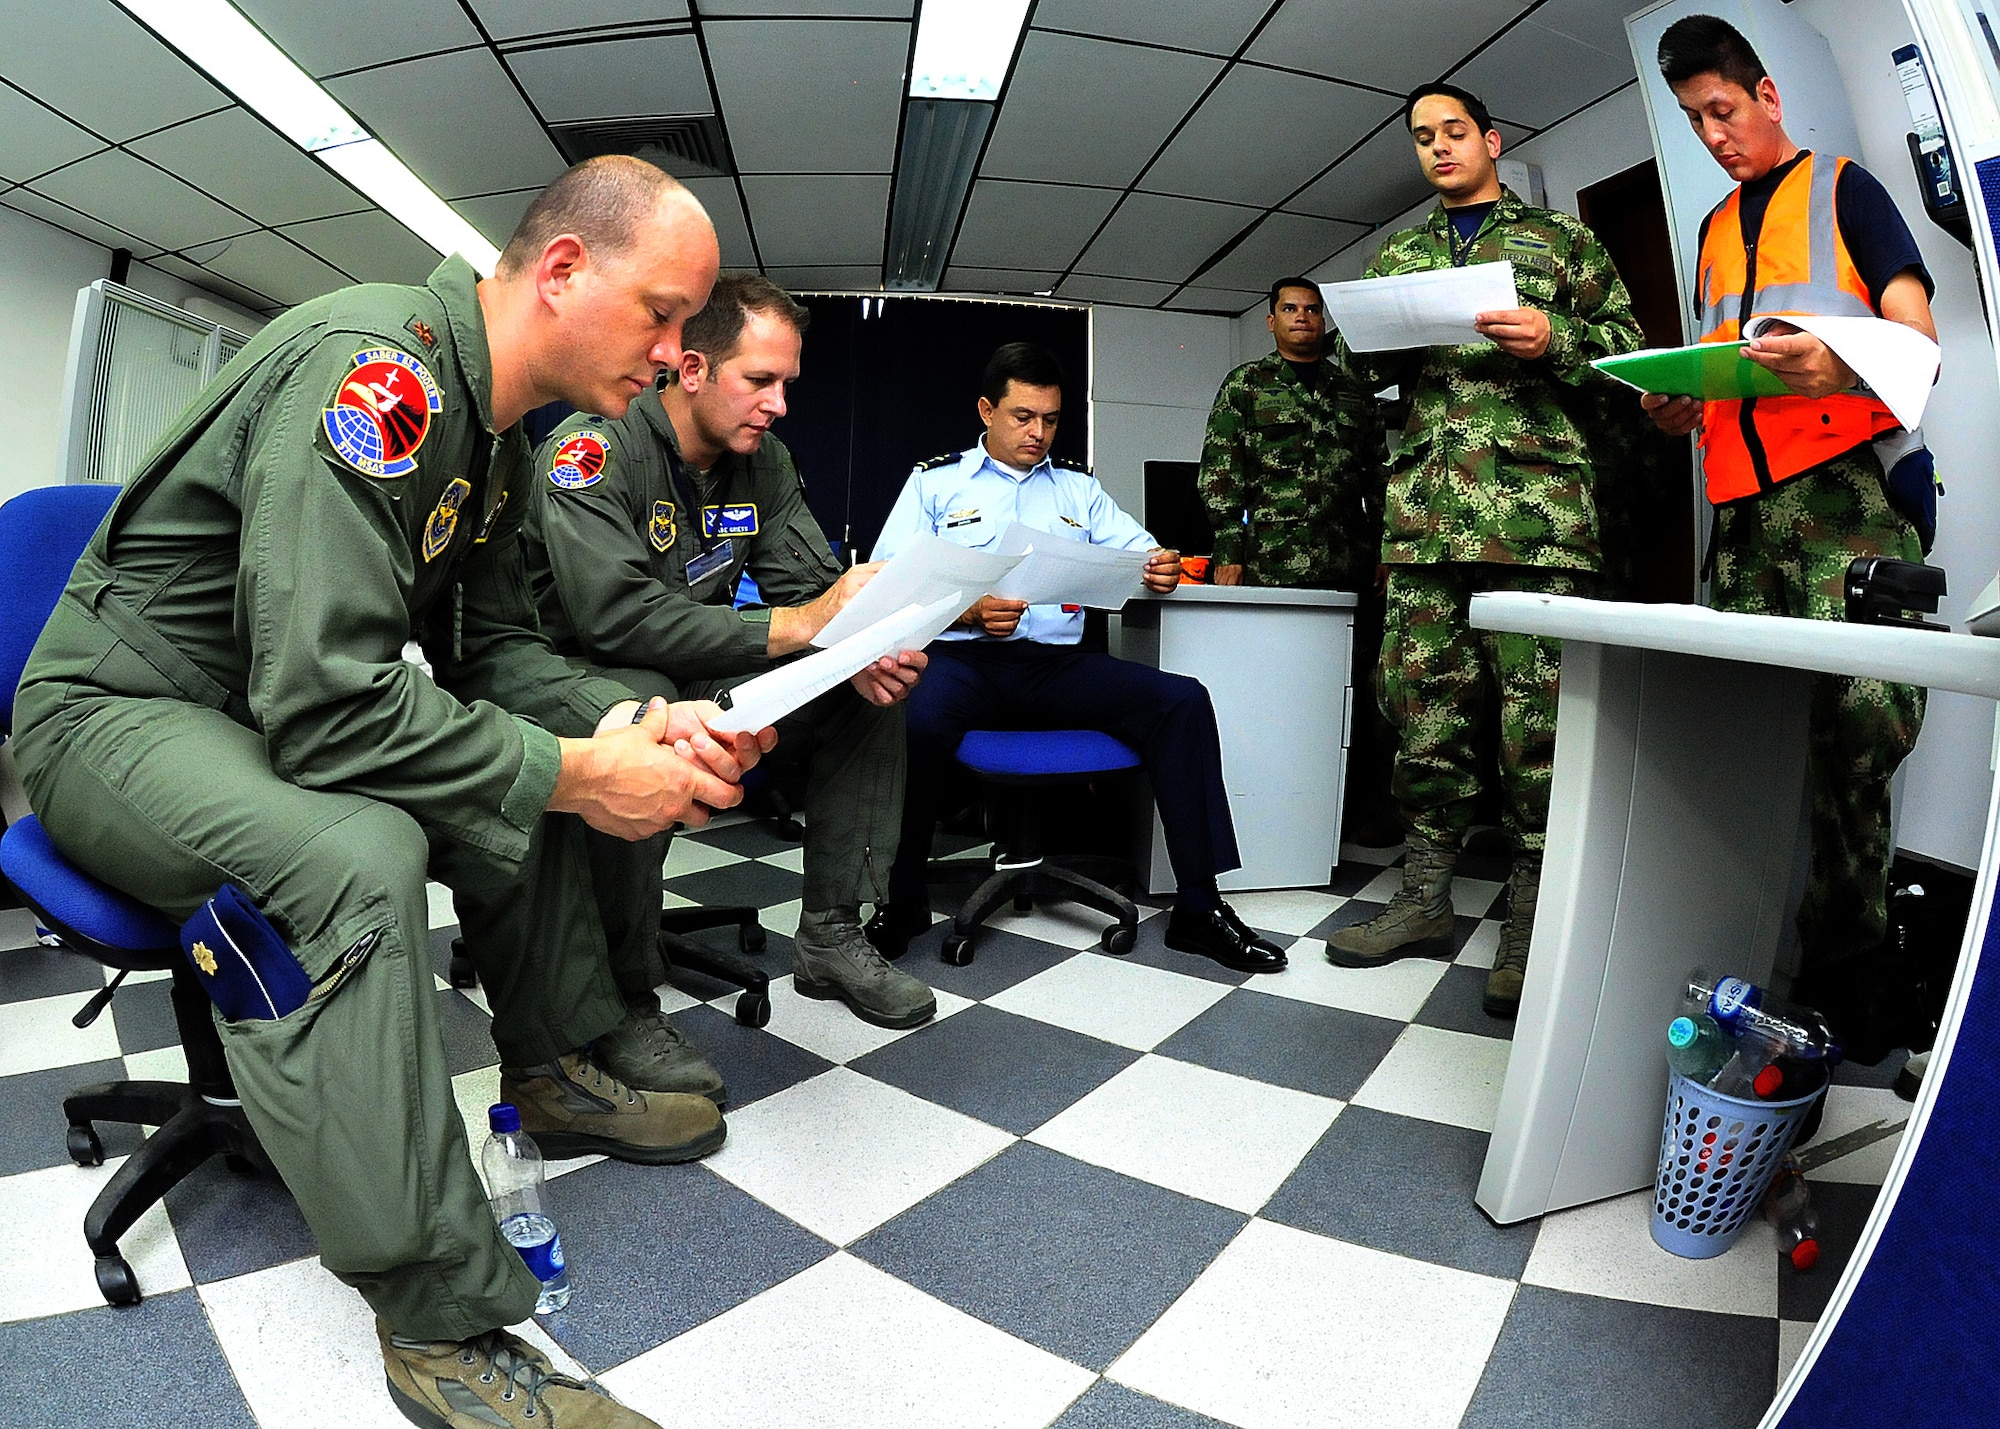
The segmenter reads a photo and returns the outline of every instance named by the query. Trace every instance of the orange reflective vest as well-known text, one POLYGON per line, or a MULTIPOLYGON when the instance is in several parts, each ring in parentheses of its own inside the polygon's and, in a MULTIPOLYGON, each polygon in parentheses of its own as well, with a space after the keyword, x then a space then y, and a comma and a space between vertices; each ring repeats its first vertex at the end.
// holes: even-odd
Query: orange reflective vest
MULTIPOLYGON (((1809 152, 1781 181, 1769 201, 1755 248, 1746 247, 1741 223, 1739 187, 1712 213, 1699 257, 1700 341, 1736 343, 1751 316, 1816 315, 1878 316, 1838 228, 1834 189, 1846 158, 1820 159, 1809 152)), ((1844 392, 1822 399, 1765 396, 1705 403, 1701 442, 1708 500, 1718 505, 1751 497, 1901 426, 1886 406, 1872 396, 1844 392)))

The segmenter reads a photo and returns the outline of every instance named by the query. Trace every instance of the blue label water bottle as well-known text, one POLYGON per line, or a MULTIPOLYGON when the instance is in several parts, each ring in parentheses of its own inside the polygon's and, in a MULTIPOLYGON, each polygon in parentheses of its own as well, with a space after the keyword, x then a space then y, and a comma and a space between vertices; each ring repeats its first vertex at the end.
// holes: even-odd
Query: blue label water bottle
POLYGON ((543 1208, 544 1164, 537 1143, 521 1130, 518 1109, 510 1103, 498 1103, 489 1108, 489 1136, 482 1150, 482 1165, 492 1210, 505 1238, 515 1247, 542 1285, 534 1313, 547 1314, 564 1308, 570 1297, 565 1256, 554 1223, 543 1208))

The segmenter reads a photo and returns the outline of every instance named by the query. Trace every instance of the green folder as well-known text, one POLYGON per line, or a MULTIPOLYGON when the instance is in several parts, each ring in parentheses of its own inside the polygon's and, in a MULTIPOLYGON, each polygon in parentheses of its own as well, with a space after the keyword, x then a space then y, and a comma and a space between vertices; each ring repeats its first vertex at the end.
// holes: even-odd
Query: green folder
POLYGON ((1668 349, 1653 349, 1593 360, 1592 366, 1643 392, 1695 397, 1705 400, 1726 400, 1757 396, 1785 396, 1791 392, 1777 375, 1739 356, 1739 343, 1718 341, 1668 349))

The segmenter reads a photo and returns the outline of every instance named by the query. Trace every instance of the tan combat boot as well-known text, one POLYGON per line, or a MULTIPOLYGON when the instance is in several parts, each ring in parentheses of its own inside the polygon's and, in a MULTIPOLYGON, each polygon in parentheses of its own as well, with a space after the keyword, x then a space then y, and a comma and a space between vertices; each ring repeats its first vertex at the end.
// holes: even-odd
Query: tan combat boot
POLYGON ((501 1329, 464 1341, 424 1342, 397 1337, 377 1321, 390 1397, 403 1416, 426 1429, 649 1429, 660 1429, 656 1422, 616 1403, 595 1386, 555 1372, 548 1359, 527 1343, 501 1329))
POLYGON ((550 1160, 596 1154, 645 1165, 694 1160, 719 1148, 726 1138, 726 1124, 715 1103, 704 1096, 669 1092, 647 1092, 628 1087, 592 1063, 587 1055, 578 1051, 541 1066, 523 1068, 501 1067, 500 1099, 518 1107, 522 1126, 550 1160))
POLYGON ((1327 957, 1336 965, 1352 968, 1375 967, 1409 956, 1434 956, 1449 953, 1454 921, 1450 893, 1457 854, 1457 846, 1420 842, 1412 837, 1403 868, 1403 884, 1384 911, 1366 923, 1337 930, 1328 940, 1327 957))
POLYGON ((1518 853, 1510 871, 1508 883, 1509 913, 1501 932, 1495 963, 1486 984, 1483 1000, 1484 1011, 1497 1018, 1512 1019, 1517 1015, 1532 938, 1542 864, 1541 853, 1518 853))

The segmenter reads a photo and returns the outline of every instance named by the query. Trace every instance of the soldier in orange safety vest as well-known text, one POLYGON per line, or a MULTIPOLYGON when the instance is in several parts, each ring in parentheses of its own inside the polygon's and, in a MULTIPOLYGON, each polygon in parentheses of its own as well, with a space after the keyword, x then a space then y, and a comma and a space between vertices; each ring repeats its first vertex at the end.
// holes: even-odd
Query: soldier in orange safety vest
MULTIPOLYGON (((1641 400, 1660 428, 1674 435, 1699 432, 1706 492, 1716 509, 1712 601, 1716 609, 1827 620, 1844 618, 1844 572, 1856 556, 1921 560, 1936 512, 1928 465, 1921 482, 1892 485, 1888 473, 1903 449, 1919 443, 1824 342, 1788 324, 1742 344, 1743 355, 1780 377, 1791 395, 1711 402, 1649 394, 1641 400)), ((1657 52, 1661 70, 1698 138, 1739 186, 1703 222, 1695 302, 1702 340, 1736 341, 1752 315, 1816 314, 1882 317, 1936 337, 1929 302, 1932 284, 1913 237, 1878 180, 1850 159, 1801 150, 1785 132, 1778 89, 1743 35, 1713 16, 1689 16, 1666 29, 1657 52)), ((1812 850, 1807 886, 1797 919, 1803 963, 1796 995, 1822 1010, 1862 1060, 1879 1060, 1891 1048, 1870 1046, 1879 950, 1885 940, 1891 776, 1917 740, 1924 710, 1924 690, 1877 680, 1820 675, 1812 681, 1808 770, 1812 850)))

